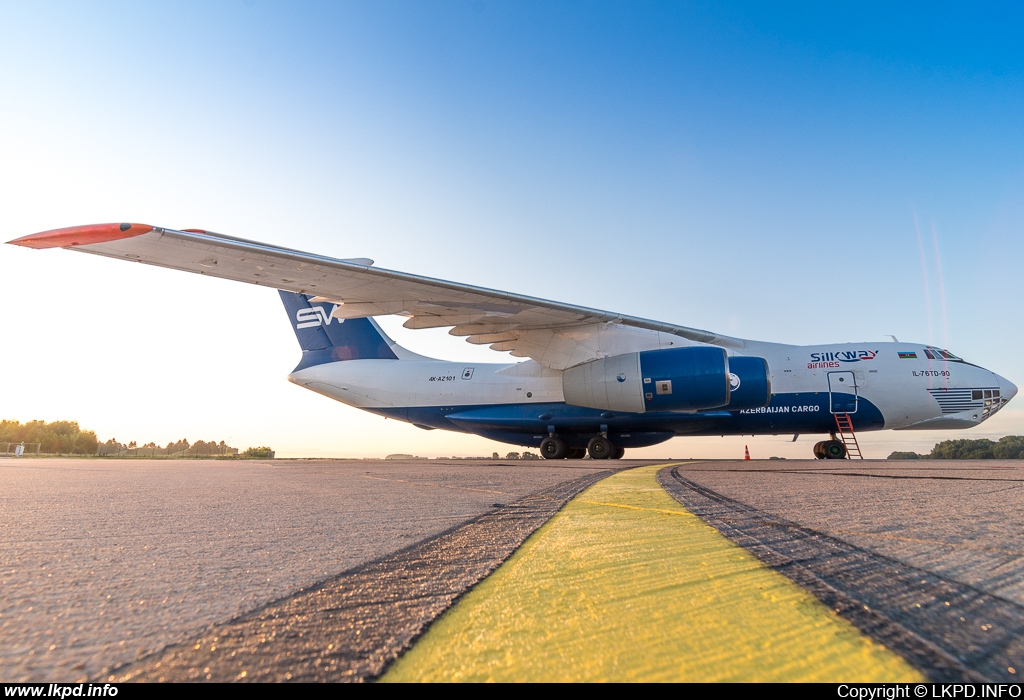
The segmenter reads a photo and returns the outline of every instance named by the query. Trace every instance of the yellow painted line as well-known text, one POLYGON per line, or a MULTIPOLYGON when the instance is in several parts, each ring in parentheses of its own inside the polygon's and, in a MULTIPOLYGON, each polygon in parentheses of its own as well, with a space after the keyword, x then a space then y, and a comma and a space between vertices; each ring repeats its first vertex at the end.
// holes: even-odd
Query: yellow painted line
POLYGON ((611 503, 598 501, 582 500, 581 503, 589 505, 593 505, 643 511, 647 512, 664 514, 673 516, 694 517, 692 514, 685 510, 677 511, 663 509, 643 507, 633 505, 629 505, 617 503, 611 503))
POLYGON ((924 677, 898 656, 867 637, 797 585, 764 565, 684 509, 660 487, 655 476, 661 465, 620 472, 589 488, 544 525, 502 566, 453 606, 384 676, 383 681, 809 681, 914 682, 924 677))

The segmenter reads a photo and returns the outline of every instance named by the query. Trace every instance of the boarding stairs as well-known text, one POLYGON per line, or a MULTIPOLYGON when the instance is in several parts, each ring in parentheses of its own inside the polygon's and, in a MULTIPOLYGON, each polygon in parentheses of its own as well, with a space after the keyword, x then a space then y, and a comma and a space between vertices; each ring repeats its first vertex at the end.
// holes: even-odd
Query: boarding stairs
POLYGON ((856 458, 864 460, 854 430, 852 420, 848 413, 835 413, 834 416, 837 427, 837 437, 844 445, 846 449, 846 459, 852 459, 856 458))

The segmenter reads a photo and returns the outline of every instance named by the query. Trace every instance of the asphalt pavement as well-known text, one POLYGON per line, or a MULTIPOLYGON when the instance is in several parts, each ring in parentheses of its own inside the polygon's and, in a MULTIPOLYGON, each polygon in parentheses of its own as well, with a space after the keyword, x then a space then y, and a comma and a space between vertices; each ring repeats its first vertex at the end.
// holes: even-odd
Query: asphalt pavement
MULTIPOLYGON (((162 680, 366 680, 375 678, 460 596, 497 567, 571 498, 613 470, 652 462, 541 462, 470 460, 217 461, 5 459, 0 468, 0 681, 162 680)), ((1024 470, 1014 462, 771 461, 681 463, 659 471, 659 484, 688 510, 764 563, 794 581, 869 637, 894 650, 931 679, 1017 679, 1024 668, 1024 470)))
POLYGON ((216 623, 225 622, 438 534, 523 497, 598 470, 588 463, 473 460, 361 461, 282 461, 5 459, 0 466, 0 681, 76 681, 105 676, 113 669, 182 641, 216 623))
POLYGON ((780 460, 767 462, 705 463, 674 466, 660 472, 661 484, 689 510, 767 564, 803 586, 869 636, 896 650, 934 681, 1017 681, 1024 670, 1024 576, 1024 471, 1014 461, 928 461, 906 462, 858 461, 829 462, 780 460))

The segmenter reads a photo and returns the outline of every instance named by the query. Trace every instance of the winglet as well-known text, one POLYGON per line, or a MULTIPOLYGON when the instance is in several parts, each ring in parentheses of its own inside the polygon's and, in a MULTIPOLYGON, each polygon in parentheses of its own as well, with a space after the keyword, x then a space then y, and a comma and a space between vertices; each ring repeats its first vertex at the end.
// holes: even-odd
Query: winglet
POLYGON ((18 238, 7 243, 35 249, 42 249, 58 247, 69 247, 102 243, 129 238, 147 233, 154 230, 153 226, 129 223, 110 223, 79 226, 46 231, 18 238))

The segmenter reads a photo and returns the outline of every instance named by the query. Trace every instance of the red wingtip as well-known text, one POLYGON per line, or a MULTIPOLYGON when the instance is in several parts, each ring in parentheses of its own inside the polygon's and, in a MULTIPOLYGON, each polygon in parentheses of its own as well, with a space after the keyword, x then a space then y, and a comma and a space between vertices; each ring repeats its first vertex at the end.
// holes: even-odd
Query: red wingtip
POLYGON ((15 239, 7 243, 26 247, 39 249, 80 246, 107 242, 134 237, 152 231, 154 227, 141 224, 119 223, 78 226, 47 231, 15 239))

